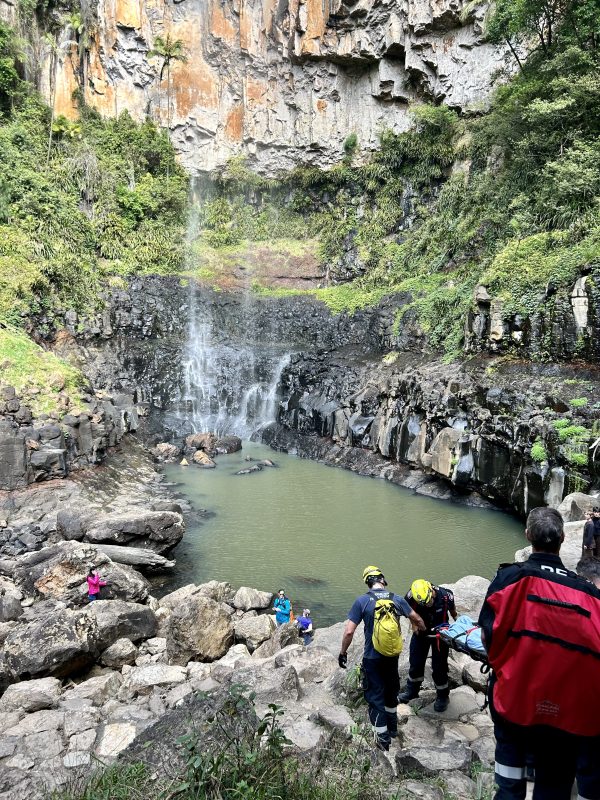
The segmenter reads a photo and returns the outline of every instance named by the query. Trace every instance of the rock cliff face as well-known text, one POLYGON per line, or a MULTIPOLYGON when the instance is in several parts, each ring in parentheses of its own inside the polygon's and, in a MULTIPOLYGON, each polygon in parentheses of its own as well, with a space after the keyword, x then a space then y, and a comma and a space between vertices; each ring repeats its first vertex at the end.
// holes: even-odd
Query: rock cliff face
MULTIPOLYGON (((245 392, 234 362, 218 348, 244 352, 242 362, 254 357, 257 371, 286 351, 288 359, 276 380, 279 427, 268 432, 268 443, 373 474, 380 474, 414 487, 431 483, 422 473, 445 479, 446 493, 477 491, 522 513, 539 504, 557 505, 566 493, 594 484, 600 478, 592 444, 598 433, 596 404, 600 379, 594 366, 524 362, 500 352, 471 355, 465 363, 446 364, 428 349, 425 337, 408 315, 398 329, 395 324, 398 309, 410 299, 402 295, 387 297, 376 307, 336 317, 312 296, 268 297, 190 288, 171 278, 132 279, 127 290, 113 290, 104 312, 95 319, 68 319, 72 337, 62 336, 60 355, 76 359, 97 390, 139 409, 144 434, 154 443, 168 436, 180 437, 193 430, 193 391, 186 394, 186 371, 190 362, 190 317, 196 316, 196 336, 206 322, 216 361, 208 372, 205 352, 202 363, 204 378, 213 382, 218 394, 228 392, 227 411, 237 414, 245 392)), ((566 315, 562 331, 555 341, 557 359, 577 338, 568 335, 566 315)), ((541 347, 540 339, 533 329, 522 350, 541 347)), ((599 334, 593 317, 589 345, 595 348, 599 334)), ((539 325, 548 330, 552 320, 541 320, 539 325)), ((207 392, 206 379, 197 391, 207 392)))
MULTIPOLYGON (((87 103, 109 117, 127 109, 139 120, 148 115, 169 127, 175 147, 192 175, 223 165, 233 154, 244 152, 253 168, 269 173, 304 162, 326 166, 342 157, 342 142, 355 131, 361 149, 377 148, 379 134, 384 127, 399 132, 409 127, 408 104, 425 100, 439 101, 465 111, 480 110, 487 102, 496 70, 505 65, 506 53, 483 41, 482 28, 486 4, 477 7, 462 21, 463 0, 187 0, 96 0, 84 4, 87 30, 81 35, 64 26, 56 59, 42 43, 39 48, 40 86, 49 98, 55 82, 55 112, 71 117, 77 114, 72 91, 82 89, 87 103), (158 35, 184 42, 188 63, 174 62, 161 75, 162 59, 147 57, 158 35)), ((14 22, 17 7, 6 0, 0 0, 0 13, 14 22)))

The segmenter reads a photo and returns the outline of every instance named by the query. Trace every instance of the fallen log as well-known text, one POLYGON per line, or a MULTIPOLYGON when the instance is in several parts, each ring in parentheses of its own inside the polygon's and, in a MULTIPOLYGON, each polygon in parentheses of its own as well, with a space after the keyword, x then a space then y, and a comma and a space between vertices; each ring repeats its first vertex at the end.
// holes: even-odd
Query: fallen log
POLYGON ((174 568, 176 562, 168 559, 150 550, 133 547, 100 543, 94 543, 94 548, 108 556, 114 562, 131 566, 156 570, 169 569, 174 568))

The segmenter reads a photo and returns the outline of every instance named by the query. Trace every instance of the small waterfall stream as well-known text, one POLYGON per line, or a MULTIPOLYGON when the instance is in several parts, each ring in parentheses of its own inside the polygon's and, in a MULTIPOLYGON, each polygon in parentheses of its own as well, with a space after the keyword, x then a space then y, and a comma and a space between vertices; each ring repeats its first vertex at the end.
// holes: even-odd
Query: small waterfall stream
POLYGON ((240 306, 244 326, 234 334, 221 330, 213 316, 211 303, 203 303, 198 289, 193 285, 190 291, 189 326, 183 365, 183 388, 179 411, 195 432, 213 432, 220 435, 234 434, 244 439, 255 437, 264 426, 275 419, 277 407, 277 390, 282 373, 290 358, 290 354, 274 343, 256 327, 252 304, 245 293, 240 306))

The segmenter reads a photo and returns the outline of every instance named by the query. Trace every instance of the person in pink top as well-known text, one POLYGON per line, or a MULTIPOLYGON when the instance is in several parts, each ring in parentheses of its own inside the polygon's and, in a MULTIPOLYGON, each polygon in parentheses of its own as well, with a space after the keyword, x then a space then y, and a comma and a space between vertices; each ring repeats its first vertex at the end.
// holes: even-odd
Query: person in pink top
POLYGON ((107 583, 101 579, 97 571, 95 572, 93 568, 90 568, 87 578, 86 578, 88 586, 88 597, 90 602, 98 599, 100 588, 107 585, 107 583))

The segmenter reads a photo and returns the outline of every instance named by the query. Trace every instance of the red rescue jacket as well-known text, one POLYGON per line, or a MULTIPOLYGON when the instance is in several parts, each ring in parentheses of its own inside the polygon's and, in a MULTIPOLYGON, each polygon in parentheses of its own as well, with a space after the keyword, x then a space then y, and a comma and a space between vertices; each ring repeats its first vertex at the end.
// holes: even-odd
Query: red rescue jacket
POLYGON ((526 563, 501 566, 489 589, 478 621, 483 629, 490 663, 495 673, 493 704, 496 711, 506 720, 523 726, 546 725, 581 736, 600 736, 600 591, 592 584, 566 569, 557 555, 535 552, 526 563))

